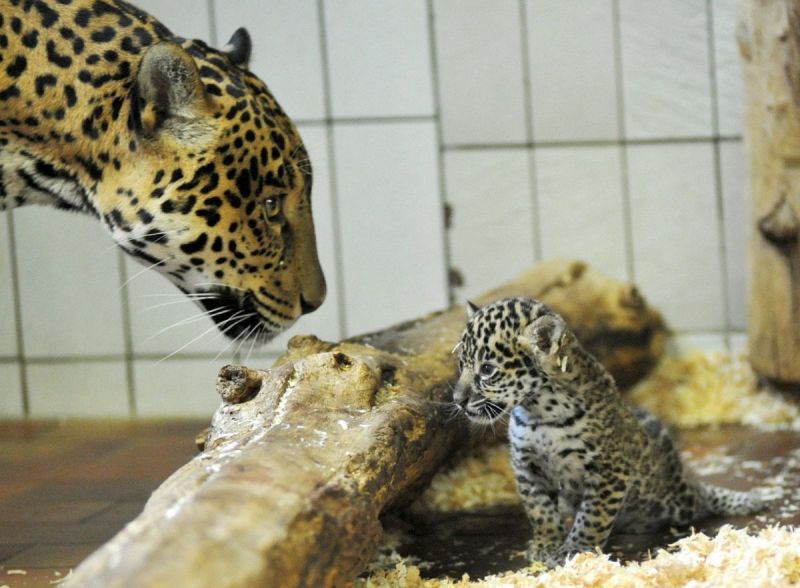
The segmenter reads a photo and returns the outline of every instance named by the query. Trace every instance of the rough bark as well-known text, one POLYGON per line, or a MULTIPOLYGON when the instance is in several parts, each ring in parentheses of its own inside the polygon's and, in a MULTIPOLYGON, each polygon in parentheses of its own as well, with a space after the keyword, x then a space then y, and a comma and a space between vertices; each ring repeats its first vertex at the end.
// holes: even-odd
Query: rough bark
MULTIPOLYGON (((140 516, 78 567, 70 581, 72 586, 91 587, 212 586, 219 587, 284 586, 347 586, 369 560, 381 536, 380 513, 413 497, 446 457, 469 439, 465 423, 449 420, 446 402, 457 368, 451 352, 466 319, 459 307, 386 330, 336 344, 309 337, 295 337, 272 369, 265 371, 233 366, 221 369, 217 387, 224 401, 214 416, 206 450, 170 477, 153 495, 140 516)), ((562 313, 593 350, 604 359, 619 378, 627 382, 642 375, 663 351, 664 331, 659 314, 649 309, 633 287, 614 282, 576 262, 556 261, 542 265, 478 299, 479 304, 512 294, 540 297, 562 313)))
POLYGON ((798 246, 800 199, 800 0, 747 0, 743 3, 738 38, 742 59, 746 94, 745 139, 750 161, 750 183, 752 203, 752 224, 750 240, 750 296, 748 320, 749 352, 752 365, 758 373, 771 379, 784 382, 800 383, 800 250, 798 246))

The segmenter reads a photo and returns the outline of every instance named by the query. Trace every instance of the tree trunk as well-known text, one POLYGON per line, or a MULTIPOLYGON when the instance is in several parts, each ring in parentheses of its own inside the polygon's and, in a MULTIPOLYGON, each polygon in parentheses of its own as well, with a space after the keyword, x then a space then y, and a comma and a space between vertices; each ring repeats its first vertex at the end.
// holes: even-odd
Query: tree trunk
MULTIPOLYGON (((72 586, 109 588, 165 587, 340 586, 349 584, 370 559, 382 535, 379 515, 390 507, 412 500, 448 455, 469 440, 466 424, 450 418, 446 404, 457 367, 451 351, 466 321, 462 308, 454 308, 380 332, 335 344, 308 337, 294 337, 287 352, 270 371, 228 366, 221 370, 217 387, 224 401, 215 414, 205 451, 170 477, 153 495, 140 516, 78 567, 70 580, 72 586)), ((640 377, 660 357, 665 333, 659 315, 647 307, 634 288, 614 282, 576 262, 555 261, 541 266, 476 301, 480 303, 511 295, 538 296, 563 313, 577 332, 624 382, 640 377)))
POLYGON ((773 380, 800 383, 800 250, 798 246, 798 212, 800 208, 800 0, 744 0, 738 39, 742 57, 746 96, 745 139, 750 161, 750 184, 752 195, 752 224, 750 243, 750 294, 748 326, 750 360, 756 372, 773 380))

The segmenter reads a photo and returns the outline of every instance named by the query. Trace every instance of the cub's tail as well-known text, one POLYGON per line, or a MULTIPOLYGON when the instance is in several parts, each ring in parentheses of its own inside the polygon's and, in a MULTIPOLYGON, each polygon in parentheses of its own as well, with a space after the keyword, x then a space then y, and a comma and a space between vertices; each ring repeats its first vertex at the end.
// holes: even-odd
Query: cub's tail
POLYGON ((765 510, 768 502, 766 495, 758 490, 754 490, 747 492, 736 491, 706 484, 699 484, 699 490, 702 501, 701 509, 705 511, 704 515, 735 516, 751 515, 765 510))

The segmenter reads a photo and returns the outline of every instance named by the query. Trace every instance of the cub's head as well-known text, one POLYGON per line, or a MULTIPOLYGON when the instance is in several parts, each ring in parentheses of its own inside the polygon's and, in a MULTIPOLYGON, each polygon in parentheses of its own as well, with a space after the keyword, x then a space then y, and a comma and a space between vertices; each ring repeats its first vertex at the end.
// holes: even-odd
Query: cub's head
POLYGON ((267 340, 290 326, 303 313, 315 310, 325 299, 326 285, 317 254, 311 207, 312 169, 298 131, 262 82, 247 70, 251 40, 242 28, 232 38, 226 51, 216 51, 200 41, 158 42, 142 48, 132 85, 116 106, 126 129, 114 137, 113 158, 97 190, 103 218, 121 248, 165 275, 206 309, 221 331, 232 338, 267 340))
POLYGON ((468 323, 455 349, 459 359, 459 376, 454 393, 453 401, 471 421, 489 425, 509 412, 539 385, 545 377, 537 367, 533 345, 544 345, 543 337, 547 334, 541 331, 539 317, 555 314, 545 305, 537 300, 517 297, 500 300, 480 308, 471 303, 467 305, 468 323))

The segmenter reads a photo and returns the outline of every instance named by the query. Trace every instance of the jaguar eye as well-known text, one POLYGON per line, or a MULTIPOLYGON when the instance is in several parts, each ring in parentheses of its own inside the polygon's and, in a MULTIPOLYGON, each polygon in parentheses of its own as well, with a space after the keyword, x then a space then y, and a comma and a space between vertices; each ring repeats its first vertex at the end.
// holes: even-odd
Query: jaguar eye
POLYGON ((479 368, 479 373, 481 377, 485 378, 489 378, 495 374, 498 368, 492 364, 488 363, 482 363, 479 368))
POLYGON ((281 203, 279 198, 272 196, 267 198, 266 198, 263 205, 265 214, 269 220, 272 220, 278 216, 280 212, 281 207, 281 203))

